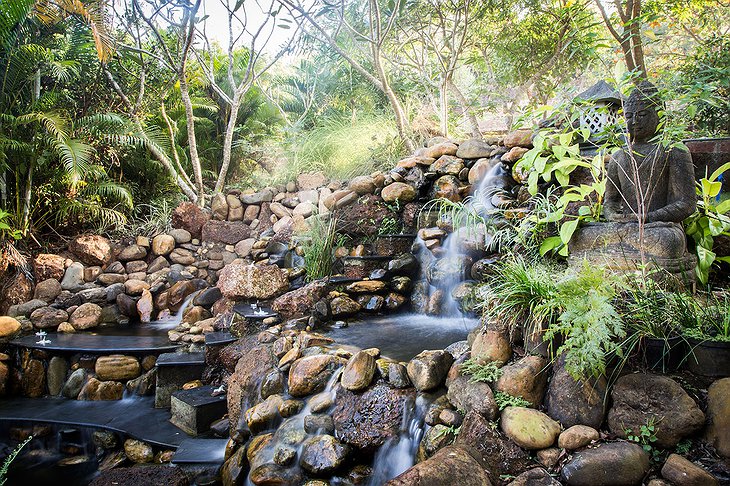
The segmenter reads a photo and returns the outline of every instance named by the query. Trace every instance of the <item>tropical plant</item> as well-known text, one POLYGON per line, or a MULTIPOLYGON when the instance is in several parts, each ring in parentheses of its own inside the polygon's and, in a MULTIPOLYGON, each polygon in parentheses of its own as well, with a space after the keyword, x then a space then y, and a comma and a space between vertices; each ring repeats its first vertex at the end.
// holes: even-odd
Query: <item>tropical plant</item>
POLYGON ((500 362, 493 362, 483 363, 477 358, 470 358, 463 362, 460 367, 460 373, 463 375, 470 375, 470 382, 482 382, 489 383, 497 381, 501 377, 502 373, 501 366, 504 364, 500 362))
POLYGON ((718 200, 722 186, 722 182, 718 180, 721 174, 730 169, 730 162, 724 164, 716 170, 708 177, 702 178, 697 185, 697 191, 699 198, 697 205, 697 211, 684 222, 687 235, 691 236, 694 241, 698 262, 696 269, 696 274, 701 283, 705 285, 708 283, 710 269, 716 261, 730 262, 730 257, 718 257, 713 250, 715 237, 722 235, 730 236, 730 218, 727 214, 730 210, 730 199, 718 200))

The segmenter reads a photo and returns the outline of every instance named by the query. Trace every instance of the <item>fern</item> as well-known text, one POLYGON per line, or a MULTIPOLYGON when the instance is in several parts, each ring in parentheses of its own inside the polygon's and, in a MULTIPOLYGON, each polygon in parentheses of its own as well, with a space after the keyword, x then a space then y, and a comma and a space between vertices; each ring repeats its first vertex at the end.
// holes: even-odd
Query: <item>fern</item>
POLYGON ((486 364, 482 364, 475 358, 470 358, 463 363, 460 368, 461 375, 471 375, 470 382, 482 382, 489 383, 497 381, 502 376, 501 362, 490 362, 486 364))
POLYGON ((504 410, 506 408, 511 406, 520 407, 530 407, 531 403, 522 397, 518 396, 516 397, 504 392, 498 391, 494 393, 495 404, 496 403, 500 411, 504 410))

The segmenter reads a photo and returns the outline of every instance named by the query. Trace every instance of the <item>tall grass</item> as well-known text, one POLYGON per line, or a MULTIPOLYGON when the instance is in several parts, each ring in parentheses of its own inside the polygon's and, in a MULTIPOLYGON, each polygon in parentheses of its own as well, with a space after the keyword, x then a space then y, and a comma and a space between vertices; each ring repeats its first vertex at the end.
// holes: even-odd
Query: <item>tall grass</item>
POLYGON ((310 229, 303 244, 304 250, 304 263, 306 271, 306 280, 311 281, 331 275, 334 262, 334 251, 340 242, 341 238, 336 231, 337 220, 334 217, 319 216, 310 219, 310 229))
POLYGON ((301 173, 321 171, 330 178, 338 180, 347 180, 359 175, 368 174, 380 169, 390 169, 396 160, 404 154, 404 148, 399 139, 393 122, 386 115, 368 114, 355 119, 344 117, 327 118, 319 125, 310 130, 293 134, 286 144, 289 150, 285 161, 273 170, 269 183, 279 183, 295 179, 301 173))

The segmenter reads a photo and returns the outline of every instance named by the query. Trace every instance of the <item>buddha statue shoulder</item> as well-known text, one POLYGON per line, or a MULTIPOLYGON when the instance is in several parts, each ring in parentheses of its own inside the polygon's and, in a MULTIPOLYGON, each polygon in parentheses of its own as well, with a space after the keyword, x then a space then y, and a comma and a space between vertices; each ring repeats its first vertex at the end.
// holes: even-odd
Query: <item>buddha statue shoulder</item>
POLYGON ((680 223, 695 212, 696 206, 694 170, 689 151, 680 147, 666 147, 656 139, 660 121, 659 111, 661 106, 657 88, 652 84, 646 81, 638 85, 630 95, 624 107, 628 135, 627 146, 615 153, 609 162, 607 169, 608 182, 606 188, 604 213, 609 222, 624 223, 638 222, 651 223, 680 223))

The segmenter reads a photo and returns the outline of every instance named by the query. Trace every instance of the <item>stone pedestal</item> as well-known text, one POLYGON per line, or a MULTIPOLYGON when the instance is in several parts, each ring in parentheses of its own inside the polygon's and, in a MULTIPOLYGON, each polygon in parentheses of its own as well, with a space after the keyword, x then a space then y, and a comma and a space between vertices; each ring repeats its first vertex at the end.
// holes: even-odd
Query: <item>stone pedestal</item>
POLYGON ((695 282, 696 256, 688 252, 686 235, 681 225, 674 223, 649 223, 644 225, 643 242, 640 236, 640 228, 638 223, 589 223, 577 230, 570 243, 570 255, 568 260, 570 267, 579 268, 585 260, 591 265, 597 265, 612 271, 623 273, 633 273, 640 269, 644 263, 648 271, 661 270, 666 272, 656 272, 660 278, 672 275, 687 285, 695 282), (642 246, 644 251, 642 260, 642 246))

